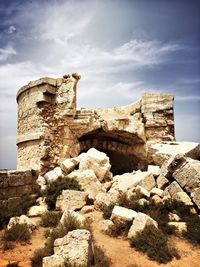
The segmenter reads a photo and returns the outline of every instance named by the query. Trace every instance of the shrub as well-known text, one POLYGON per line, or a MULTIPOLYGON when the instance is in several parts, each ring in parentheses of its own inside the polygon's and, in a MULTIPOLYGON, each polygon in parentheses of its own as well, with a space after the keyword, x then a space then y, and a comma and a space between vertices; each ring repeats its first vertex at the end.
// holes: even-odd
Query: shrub
POLYGON ((113 229, 112 230, 110 235, 114 237, 121 236, 122 236, 126 237, 128 234, 128 232, 132 224, 132 222, 125 222, 127 223, 123 222, 125 223, 115 223, 115 225, 113 229))
POLYGON ((184 235, 190 242, 196 244, 200 244, 200 219, 198 215, 194 215, 190 217, 186 220, 187 228, 187 230, 185 234, 184 235))
POLYGON ((31 172, 32 176, 38 177, 39 173, 39 171, 34 169, 31 169, 31 172))
POLYGON ((36 198, 32 196, 27 195, 23 195, 25 196, 22 196, 20 203, 18 204, 14 207, 7 209, 9 208, 1 208, 0 211, 0 229, 1 229, 6 225, 8 224, 10 218, 15 216, 19 216, 23 214, 26 214, 31 206, 36 205, 36 198))
POLYGON ((101 248, 102 247, 100 247, 96 245, 94 245, 94 265, 92 266, 97 267, 109 267, 111 264, 111 260, 106 256, 104 252, 101 248))
POLYGON ((58 224, 58 226, 51 231, 49 233, 46 244, 45 244, 44 248, 41 248, 35 251, 33 256, 31 259, 31 263, 33 267, 42 267, 42 258, 53 254, 53 248, 54 242, 57 238, 61 238, 65 236, 68 232, 77 229, 84 228, 84 225, 83 227, 81 226, 79 221, 73 216, 69 214, 68 214, 63 224, 58 224))
POLYGON ((73 190, 81 190, 80 186, 76 180, 67 177, 61 178, 63 177, 59 177, 56 181, 54 181, 49 184, 44 192, 44 194, 46 198, 45 200, 47 205, 50 210, 55 209, 55 205, 57 197, 62 193, 62 190, 70 189, 73 190))
POLYGON ((8 263, 6 267, 19 267, 19 263, 18 262, 14 262, 12 263, 8 263))
POLYGON ((13 228, 7 229, 6 229, 3 236, 3 240, 8 241, 22 242, 26 242, 29 241, 31 236, 27 224, 17 224, 12 227, 13 228))
POLYGON ((177 250, 173 246, 169 244, 167 240, 167 236, 163 234, 161 230, 157 229, 154 225, 150 225, 145 227, 145 228, 142 232, 138 232, 134 237, 130 239, 130 245, 135 248, 135 249, 143 252, 146 253, 151 260, 154 260, 160 263, 166 263, 172 260, 173 257, 179 258, 179 256, 177 250))
POLYGON ((43 214, 42 213, 41 220, 41 226, 46 227, 53 227, 57 226, 61 218, 62 214, 62 212, 50 211, 48 211, 43 214))
POLYGON ((107 206, 105 205, 102 209, 104 219, 109 219, 111 217, 112 211, 115 205, 116 204, 112 203, 111 204, 107 206))

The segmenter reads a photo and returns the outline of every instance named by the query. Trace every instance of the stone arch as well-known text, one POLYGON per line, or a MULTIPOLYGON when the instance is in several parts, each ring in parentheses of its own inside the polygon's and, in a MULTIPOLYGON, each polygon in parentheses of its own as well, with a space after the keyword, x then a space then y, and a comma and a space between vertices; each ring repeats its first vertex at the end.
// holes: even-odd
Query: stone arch
POLYGON ((146 147, 144 141, 136 135, 125 131, 104 131, 101 129, 99 129, 88 133, 80 137, 78 140, 79 153, 84 152, 93 147, 101 151, 106 153, 109 157, 111 162, 112 167, 111 171, 115 174, 121 174, 127 172, 131 172, 134 170, 140 169, 145 170, 147 166, 147 162, 146 147))

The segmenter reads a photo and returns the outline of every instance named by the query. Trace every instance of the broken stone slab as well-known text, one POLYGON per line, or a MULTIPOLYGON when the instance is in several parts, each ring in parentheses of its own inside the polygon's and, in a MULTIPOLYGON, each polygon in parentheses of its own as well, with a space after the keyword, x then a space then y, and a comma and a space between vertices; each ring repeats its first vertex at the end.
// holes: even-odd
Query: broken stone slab
POLYGON ((85 221, 86 220, 84 216, 77 212, 70 210, 65 210, 64 213, 63 213, 61 218, 60 221, 61 224, 64 224, 66 220, 67 220, 69 216, 72 217, 73 217, 78 221, 81 226, 83 226, 85 221))
POLYGON ((46 180, 43 176, 39 175, 36 181, 36 182, 40 187, 41 191, 44 191, 46 189, 47 185, 47 184, 46 180))
POLYGON ((65 236, 62 238, 56 239, 54 243, 54 254, 61 256, 64 258, 65 263, 67 263, 70 265, 77 265, 86 266, 88 267, 92 265, 93 252, 92 249, 92 241, 90 232, 88 230, 78 229, 79 230, 74 230, 70 232, 65 236))
POLYGON ((158 177, 160 174, 161 170, 159 166, 153 165, 148 165, 148 167, 147 171, 153 174, 154 177, 158 177))
POLYGON ((74 171, 74 170, 79 163, 79 159, 77 158, 69 158, 65 160, 60 164, 62 170, 67 174, 68 174, 73 171, 74 171))
POLYGON ((199 209, 200 209, 200 188, 198 188, 192 191, 194 192, 191 193, 191 197, 192 199, 199 209))
POLYGON ((94 205, 96 209, 101 209, 101 210, 105 207, 107 207, 111 205, 113 205, 113 206, 118 202, 119 198, 119 193, 117 192, 109 193, 110 192, 106 193, 99 193, 95 198, 95 200, 94 205))
POLYGON ((118 175, 114 177, 113 178, 114 182, 109 192, 116 192, 116 191, 120 192, 124 192, 124 193, 130 189, 138 185, 142 186, 144 188, 149 191, 154 187, 155 187, 155 180, 152 174, 152 173, 147 172, 143 172, 139 170, 138 171, 131 173, 126 173, 122 175, 118 175))
POLYGON ((119 206, 114 206, 113 210, 112 211, 111 218, 110 218, 113 222, 119 224, 117 223, 121 223, 132 222, 135 217, 137 216, 137 212, 133 210, 129 209, 119 206))
POLYGON ((172 156, 162 164, 161 169, 161 173, 164 177, 169 178, 171 178, 174 172, 178 169, 183 165, 185 164, 186 160, 186 159, 183 154, 178 154, 173 156, 172 156))
POLYGON ((157 187, 160 189, 164 189, 168 184, 169 186, 169 180, 162 174, 160 174, 157 179, 156 181, 157 187))
POLYGON ((82 208, 82 207, 86 205, 87 199, 88 194, 85 192, 73 190, 63 190, 61 195, 57 197, 56 204, 56 209, 64 211, 65 209, 69 210, 78 210, 82 208))
POLYGON ((194 159, 198 159, 200 155, 200 145, 199 143, 189 142, 178 142, 165 141, 158 143, 152 142, 148 142, 147 144, 149 161, 154 163, 156 165, 161 166, 164 162, 164 161, 169 159, 172 156, 174 156, 178 154, 181 154, 187 157, 193 158, 194 159))
POLYGON ((169 213, 168 217, 170 222, 179 222, 181 219, 177 214, 173 213, 169 213))
POLYGON ((28 211, 28 215, 29 217, 33 217, 40 216, 48 211, 47 207, 44 205, 37 205, 30 207, 30 209, 28 211))
POLYGON ((108 181, 112 179, 112 173, 110 172, 111 166, 109 160, 109 159, 105 153, 99 151, 94 148, 92 148, 88 150, 87 153, 83 153, 79 158, 80 159, 79 170, 85 170, 89 169, 93 170, 96 176, 99 180, 100 182, 104 181, 108 181))
POLYGON ((65 267, 66 265, 64 257, 63 257, 60 255, 53 254, 52 256, 44 257, 42 263, 42 267, 65 267))
POLYGON ((55 181, 60 177, 62 176, 62 172, 60 167, 56 167, 56 168, 48 172, 44 175, 44 177, 46 180, 47 184, 55 181))
POLYGON ((71 172, 68 176, 68 178, 75 179, 79 184, 82 190, 83 190, 88 194, 88 198, 92 200, 94 200, 97 194, 103 192, 105 192, 105 190, 103 186, 97 178, 94 172, 95 171, 88 169, 90 170, 83 170, 85 171, 78 170, 71 172))
POLYGON ((134 191, 138 197, 148 197, 146 198, 150 197, 150 195, 149 191, 142 187, 143 186, 137 185, 134 190, 134 191))
POLYGON ((128 238, 132 238, 136 236, 135 235, 139 232, 143 231, 146 226, 148 225, 152 225, 156 227, 157 229, 158 227, 158 225, 156 221, 154 220, 149 216, 143 213, 139 212, 133 221, 133 223, 130 229, 129 230, 128 234, 128 238))
POLYGON ((154 195, 158 195, 159 197, 163 197, 163 192, 165 192, 161 189, 157 188, 152 188, 151 192, 150 190, 150 195, 153 196, 154 195))
POLYGON ((153 200, 155 204, 158 204, 162 202, 162 201, 161 197, 157 195, 153 195, 152 197, 152 201, 153 200))
POLYGON ((197 188, 199 188, 200 186, 200 161, 191 159, 189 158, 185 158, 185 164, 182 164, 182 166, 174 171, 173 174, 174 179, 175 179, 186 192, 190 193, 197 188))
POLYGON ((110 220, 103 220, 99 222, 99 227, 102 232, 106 234, 111 235, 113 231, 115 228, 115 224, 110 220))
POLYGON ((193 206, 193 204, 190 198, 187 194, 188 193, 182 192, 178 192, 174 194, 172 198, 173 199, 177 201, 181 202, 188 206, 193 206))
POLYGON ((15 225, 20 224, 26 224, 28 227, 31 234, 33 230, 36 229, 36 223, 34 222, 29 218, 25 215, 21 215, 20 217, 14 217, 10 218, 9 222, 7 226, 7 228, 8 230, 15 226, 15 225))
POLYGON ((166 187, 163 193, 163 196, 167 195, 169 193, 172 198, 173 196, 173 195, 179 192, 183 192, 183 190, 180 186, 176 181, 174 181, 167 187, 166 187))

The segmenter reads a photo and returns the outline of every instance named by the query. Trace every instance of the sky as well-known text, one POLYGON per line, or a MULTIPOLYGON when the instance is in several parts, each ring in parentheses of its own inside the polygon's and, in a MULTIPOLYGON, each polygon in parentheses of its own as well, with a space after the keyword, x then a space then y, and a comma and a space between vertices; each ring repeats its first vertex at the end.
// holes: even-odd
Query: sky
POLYGON ((67 73, 78 72, 82 76, 78 86, 78 107, 110 107, 130 104, 141 97, 144 92, 152 92, 169 93, 175 96, 175 132, 177 141, 187 141, 200 142, 200 24, 200 0, 78 0, 0 0, 0 142, 0 168, 16 169, 16 145, 17 113, 16 94, 20 87, 32 80, 47 76, 58 78, 67 73))

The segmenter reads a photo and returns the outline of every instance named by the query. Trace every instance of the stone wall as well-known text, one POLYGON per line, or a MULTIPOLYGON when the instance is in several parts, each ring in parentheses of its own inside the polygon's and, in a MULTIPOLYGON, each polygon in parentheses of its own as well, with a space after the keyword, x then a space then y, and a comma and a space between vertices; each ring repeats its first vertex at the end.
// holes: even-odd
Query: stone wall
POLYGON ((36 183, 37 176, 32 174, 35 174, 29 170, 27 171, 18 171, 12 170, 14 171, 0 171, 0 208, 4 207, 9 209, 10 208, 15 206, 19 203, 22 196, 27 194, 30 195, 36 193, 38 189, 38 187, 36 183))
POLYGON ((66 75, 59 79, 43 78, 30 83, 26 86, 20 89, 17 96, 18 104, 18 136, 17 140, 18 150, 17 170, 38 169, 42 174, 60 164, 65 158, 78 156, 78 154, 92 147, 102 150, 111 154, 114 152, 132 157, 132 160, 136 165, 135 169, 140 168, 144 169, 147 164, 147 153, 146 144, 150 141, 174 141, 173 96, 164 94, 145 94, 136 102, 128 106, 122 107, 116 107, 108 109, 76 109, 76 88, 80 77, 77 73, 70 75, 66 75))

